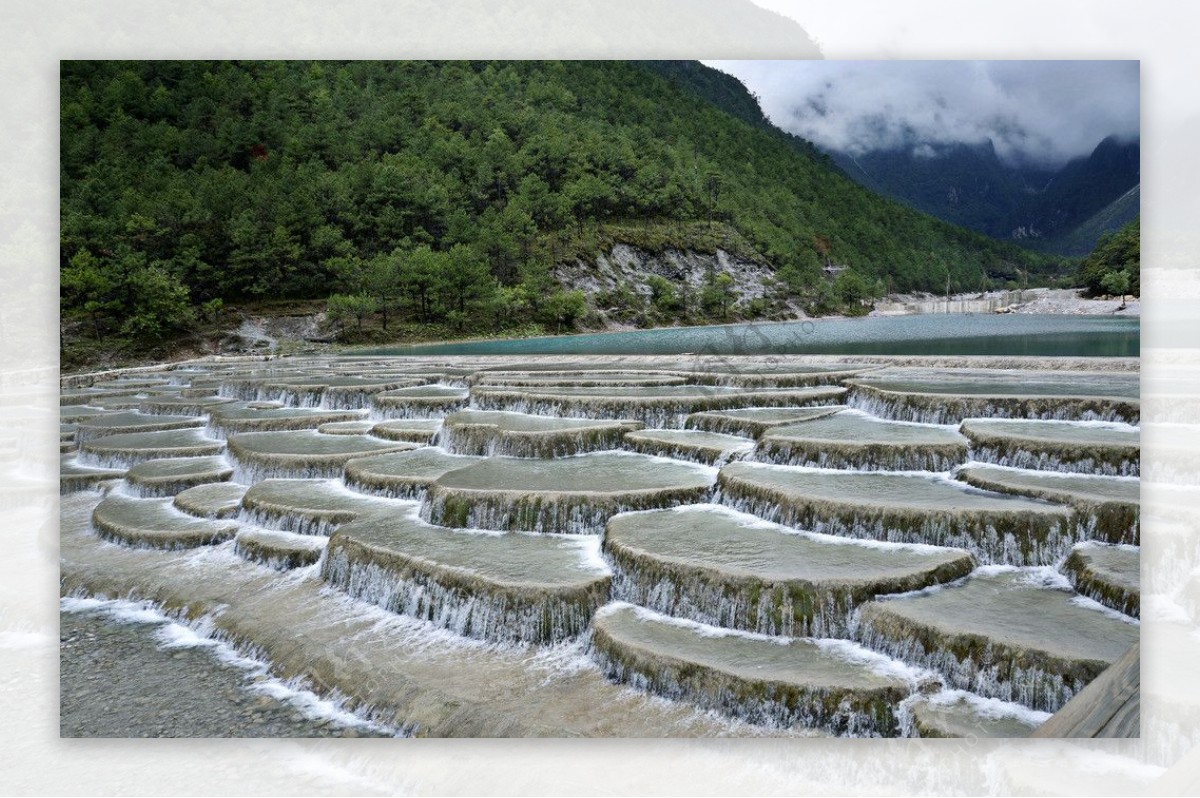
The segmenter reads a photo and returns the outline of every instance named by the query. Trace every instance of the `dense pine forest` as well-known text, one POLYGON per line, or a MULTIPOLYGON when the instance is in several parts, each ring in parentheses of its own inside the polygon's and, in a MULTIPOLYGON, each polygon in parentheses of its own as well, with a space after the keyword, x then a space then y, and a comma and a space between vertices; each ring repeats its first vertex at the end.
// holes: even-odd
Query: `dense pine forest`
POLYGON ((885 200, 847 179, 810 145, 771 126, 736 80, 695 63, 577 62, 63 62, 61 78, 61 274, 64 362, 86 360, 95 345, 160 346, 220 320, 233 307, 291 300, 322 300, 348 340, 366 328, 379 340, 416 327, 442 336, 575 329, 604 307, 635 324, 695 323, 740 318, 777 318, 798 307, 811 313, 860 312, 868 298, 892 291, 963 291, 1065 276, 1072 264, 992 240, 885 200), (698 293, 648 281, 595 297, 556 280, 555 264, 592 259, 619 242, 648 251, 725 252, 771 267, 774 293, 753 303, 740 301, 737 280, 714 273, 698 293))

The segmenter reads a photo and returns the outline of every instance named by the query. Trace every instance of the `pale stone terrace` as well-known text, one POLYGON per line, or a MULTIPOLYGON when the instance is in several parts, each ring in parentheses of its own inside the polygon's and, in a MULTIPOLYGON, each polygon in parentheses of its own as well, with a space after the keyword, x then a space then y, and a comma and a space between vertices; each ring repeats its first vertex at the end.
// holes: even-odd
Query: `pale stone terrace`
POLYGON ((302 675, 421 734, 1025 736, 1137 639, 1138 567, 1137 374, 1125 361, 1104 372, 1099 362, 965 359, 653 356, 431 358, 346 356, 194 363, 131 375, 65 379, 61 403, 64 591, 142 595, 193 615, 219 608, 227 633, 267 656, 283 675, 302 675), (1017 447, 1028 471, 991 456, 999 437, 1017 447))

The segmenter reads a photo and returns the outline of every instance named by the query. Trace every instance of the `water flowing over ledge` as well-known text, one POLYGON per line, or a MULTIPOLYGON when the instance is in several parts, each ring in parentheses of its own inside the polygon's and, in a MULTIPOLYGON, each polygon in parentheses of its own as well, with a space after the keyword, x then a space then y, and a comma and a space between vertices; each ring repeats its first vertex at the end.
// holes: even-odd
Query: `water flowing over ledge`
POLYGON ((272 361, 201 362, 142 379, 70 380, 61 419, 64 590, 142 596, 213 620, 231 640, 260 651, 270 667, 408 733, 447 735, 671 735, 1026 736, 1120 655, 1116 648, 1138 637, 1139 409, 1137 364, 1124 358, 852 357, 297 358, 272 361))

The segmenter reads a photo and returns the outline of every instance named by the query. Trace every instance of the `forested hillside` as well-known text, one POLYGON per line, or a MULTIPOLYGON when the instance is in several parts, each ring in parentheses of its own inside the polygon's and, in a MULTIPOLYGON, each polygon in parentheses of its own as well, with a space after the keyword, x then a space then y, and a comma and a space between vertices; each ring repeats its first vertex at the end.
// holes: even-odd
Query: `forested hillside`
POLYGON ((1102 235, 1095 249, 1079 264, 1078 283, 1085 289, 1086 296, 1114 295, 1123 297, 1127 294, 1136 296, 1140 295, 1140 221, 1136 219, 1114 233, 1102 235))
MULTIPOLYGON (((785 305, 830 309, 880 291, 976 289, 983 279, 1011 280, 1019 270, 1056 274, 1064 265, 947 224, 866 191, 757 117, 744 102, 740 119, 717 106, 720 93, 738 93, 714 72, 708 99, 694 89, 707 67, 609 62, 63 62, 61 81, 61 273, 64 328, 74 337, 143 342, 170 339, 234 302, 334 297, 329 308, 346 319, 435 323, 466 333, 530 323, 567 330, 591 312, 595 300, 554 281, 553 264, 592 257, 616 241, 652 250, 728 251, 772 267, 779 281, 771 303, 738 304, 736 285, 709 285, 692 303, 666 304, 643 317, 649 323, 770 315, 785 305), (820 271, 826 262, 848 267, 835 287, 820 271)), ((604 300, 639 303, 652 289, 636 284, 604 300)))

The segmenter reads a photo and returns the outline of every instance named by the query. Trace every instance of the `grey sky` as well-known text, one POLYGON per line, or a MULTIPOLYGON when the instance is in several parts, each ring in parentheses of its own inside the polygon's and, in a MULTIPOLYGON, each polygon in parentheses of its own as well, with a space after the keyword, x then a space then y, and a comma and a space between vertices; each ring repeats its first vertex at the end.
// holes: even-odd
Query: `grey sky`
POLYGON ((1001 158, 1053 166, 1088 152, 1107 134, 1127 138, 1139 135, 1139 62, 1130 61, 813 61, 705 61, 709 65, 736 76, 759 97, 764 111, 775 124, 825 147, 858 153, 875 149, 910 147, 919 152, 939 143, 993 141, 1001 158))

